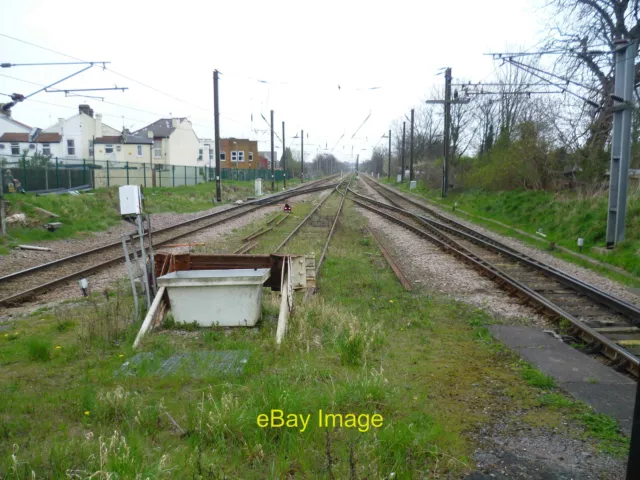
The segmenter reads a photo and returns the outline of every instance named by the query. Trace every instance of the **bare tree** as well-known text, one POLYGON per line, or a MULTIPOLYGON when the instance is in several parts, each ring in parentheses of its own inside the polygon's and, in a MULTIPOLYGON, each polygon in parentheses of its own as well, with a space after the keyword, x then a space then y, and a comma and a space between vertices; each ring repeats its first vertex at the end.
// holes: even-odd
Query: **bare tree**
MULTIPOLYGON (((553 10, 552 25, 552 37, 547 44, 547 48, 558 49, 564 52, 556 64, 556 68, 563 76, 583 84, 590 99, 602 106, 593 116, 586 146, 596 151, 602 151, 609 137, 612 119, 612 95, 614 86, 611 48, 616 40, 638 40, 640 33, 639 0, 551 0, 549 4, 553 10)), ((639 77, 640 69, 636 64, 636 77, 639 77)))

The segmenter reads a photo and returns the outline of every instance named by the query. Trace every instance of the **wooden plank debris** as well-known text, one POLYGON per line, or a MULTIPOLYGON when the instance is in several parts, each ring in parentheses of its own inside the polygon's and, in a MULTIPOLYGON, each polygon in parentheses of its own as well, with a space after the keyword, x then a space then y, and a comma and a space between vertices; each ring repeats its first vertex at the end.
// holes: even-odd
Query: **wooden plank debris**
POLYGON ((45 251, 52 251, 51 248, 34 246, 26 245, 18 245, 18 248, 22 250, 26 250, 45 251))

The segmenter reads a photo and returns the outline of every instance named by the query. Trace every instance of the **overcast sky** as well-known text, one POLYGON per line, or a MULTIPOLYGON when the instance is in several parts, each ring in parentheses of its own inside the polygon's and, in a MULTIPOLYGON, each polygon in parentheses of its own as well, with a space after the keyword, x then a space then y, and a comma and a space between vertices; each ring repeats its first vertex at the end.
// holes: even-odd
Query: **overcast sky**
MULTIPOLYGON (((113 0, 101 3, 81 1, 3 0, 1 33, 86 61, 110 61, 107 71, 96 67, 53 88, 129 87, 128 91, 92 93, 105 99, 66 97, 64 93, 41 93, 13 108, 14 119, 45 129, 61 117, 73 116, 79 103, 88 103, 112 127, 138 129, 163 116, 189 117, 199 137, 213 137, 212 70, 220 70, 221 135, 258 139, 260 150, 269 150, 268 123, 270 109, 274 109, 278 136, 285 120, 287 144, 299 150, 299 140, 292 139, 301 129, 305 130, 305 159, 310 159, 320 149, 332 150, 343 161, 351 160, 351 150, 365 160, 392 122, 429 97, 432 88, 445 80, 436 74, 441 67, 451 66, 455 79, 478 81, 490 79, 496 65, 485 52, 532 47, 545 36, 545 15, 540 0, 489 0, 364 2, 351 0, 314 2, 255 1, 159 2, 113 0), (371 111, 370 117, 352 141, 353 134, 371 111)), ((20 63, 74 61, 69 58, 0 35, 0 62, 20 63)), ((81 68, 77 66, 5 67, 0 73, 39 84, 51 83, 81 68)), ((33 93, 39 86, 0 76, 0 93, 33 93)))

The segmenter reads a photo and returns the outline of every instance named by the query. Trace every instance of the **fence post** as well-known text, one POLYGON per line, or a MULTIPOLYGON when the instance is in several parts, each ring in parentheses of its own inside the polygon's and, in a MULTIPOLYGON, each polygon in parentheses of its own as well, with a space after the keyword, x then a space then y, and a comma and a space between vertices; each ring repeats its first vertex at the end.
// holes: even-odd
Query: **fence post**
POLYGON ((106 163, 107 171, 107 188, 111 187, 110 186, 110 174, 109 163, 108 159, 106 163))
POLYGON ((185 164, 184 169, 184 183, 186 187, 188 183, 187 180, 187 167, 185 164))
POLYGON ((146 178, 146 165, 147 164, 143 163, 143 184, 145 188, 147 187, 146 178))
POLYGON ((126 180, 128 186, 129 184, 129 162, 127 161, 125 162, 126 174, 126 180))
POLYGON ((198 181, 198 167, 194 167, 194 172, 195 184, 197 187, 198 181))
POLYGON ((24 191, 28 191, 28 176, 26 164, 26 158, 22 160, 23 164, 23 168, 24 184, 24 191))
POLYGON ((175 187, 175 165, 172 165, 172 186, 175 187))
POLYGON ((157 170, 159 181, 159 187, 162 187, 162 170, 160 169, 157 170))
POLYGON ((59 174, 59 170, 58 157, 56 157, 55 162, 56 183, 56 188, 60 188, 59 174))
POLYGON ((86 159, 83 158, 83 164, 82 181, 82 185, 85 185, 86 183, 86 159))

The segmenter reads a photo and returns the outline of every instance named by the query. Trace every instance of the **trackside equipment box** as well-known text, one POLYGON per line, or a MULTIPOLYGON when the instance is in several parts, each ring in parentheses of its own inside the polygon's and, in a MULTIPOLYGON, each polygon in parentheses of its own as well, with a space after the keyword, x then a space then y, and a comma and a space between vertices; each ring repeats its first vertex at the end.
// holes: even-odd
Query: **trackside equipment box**
POLYGON ((142 213, 142 197, 140 187, 135 185, 119 186, 119 193, 120 209, 121 215, 138 215, 142 213))

